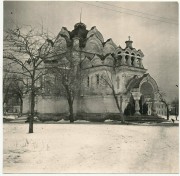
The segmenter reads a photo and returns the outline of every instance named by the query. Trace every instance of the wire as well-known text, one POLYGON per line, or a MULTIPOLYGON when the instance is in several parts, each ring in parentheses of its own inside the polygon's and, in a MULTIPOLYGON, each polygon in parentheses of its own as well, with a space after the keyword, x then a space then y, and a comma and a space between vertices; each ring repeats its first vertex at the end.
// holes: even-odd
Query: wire
POLYGON ((156 19, 142 16, 133 14, 132 13, 124 12, 117 10, 115 10, 104 7, 92 4, 90 4, 86 2, 81 1, 77 1, 77 2, 85 4, 92 6, 96 6, 95 7, 104 9, 113 11, 126 14, 134 16, 143 18, 151 20, 153 20, 166 23, 171 24, 178 25, 178 23, 173 23, 169 22, 156 19))
POLYGON ((135 13, 145 14, 146 15, 155 17, 160 18, 167 20, 170 20, 175 22, 177 21, 172 19, 159 16, 158 16, 151 14, 140 11, 138 11, 126 8, 114 5, 109 4, 104 2, 97 2, 103 4, 110 6, 119 8, 127 10, 137 12, 135 13))

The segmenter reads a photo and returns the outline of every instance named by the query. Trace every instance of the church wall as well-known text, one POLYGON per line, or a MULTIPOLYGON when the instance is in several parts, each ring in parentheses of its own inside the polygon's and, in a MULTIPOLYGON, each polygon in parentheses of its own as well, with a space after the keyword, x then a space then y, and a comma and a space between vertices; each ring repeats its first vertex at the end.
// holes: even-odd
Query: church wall
MULTIPOLYGON (((60 97, 46 96, 47 97, 37 96, 35 100, 35 111, 37 111, 39 113, 55 113, 53 114, 60 113, 68 113, 68 106, 69 108, 66 98, 62 97, 60 97)), ((23 113, 28 113, 30 109, 30 103, 29 98, 27 95, 24 99, 23 104, 23 113)))
POLYGON ((90 95, 92 96, 84 96, 81 100, 81 112, 88 113, 119 113, 119 111, 118 110, 113 96, 109 95, 110 96, 101 96, 93 95, 95 96, 90 95))
POLYGON ((59 98, 49 96, 48 98, 48 96, 44 98, 40 96, 39 96, 36 101, 36 105, 35 110, 36 108, 37 112, 42 113, 67 113, 68 111, 68 105, 67 100, 63 97, 57 97, 59 98))
POLYGON ((28 113, 30 109, 30 104, 29 101, 30 103, 29 99, 29 95, 25 95, 23 98, 23 113, 28 113))
MULTIPOLYGON (((116 104, 114 97, 111 95, 102 96, 100 95, 88 95, 74 100, 74 113, 119 113, 116 104)), ((59 97, 59 98, 51 96, 41 97, 43 96, 39 96, 37 97, 36 98, 35 111, 37 111, 39 113, 55 113, 53 114, 60 113, 68 113, 68 110, 69 106, 65 97, 59 97)), ((23 113, 28 113, 30 108, 29 98, 27 95, 24 99, 23 108, 23 113)), ((124 110, 127 104, 123 102, 122 107, 123 105, 122 109, 124 110)), ((118 98, 119 100, 120 102, 120 98, 118 98)))
MULTIPOLYGON (((99 67, 95 68, 89 69, 87 73, 85 75, 84 73, 83 84, 82 83, 83 88, 82 91, 84 95, 98 95, 111 94, 112 92, 112 91, 109 87, 109 86, 105 84, 105 83, 101 77, 105 74, 106 75, 105 69, 102 67, 99 67), (97 79, 97 75, 98 77, 98 82, 97 79), (88 78, 89 80, 89 85, 88 82, 88 78)), ((109 73, 110 75, 110 72, 109 73)))

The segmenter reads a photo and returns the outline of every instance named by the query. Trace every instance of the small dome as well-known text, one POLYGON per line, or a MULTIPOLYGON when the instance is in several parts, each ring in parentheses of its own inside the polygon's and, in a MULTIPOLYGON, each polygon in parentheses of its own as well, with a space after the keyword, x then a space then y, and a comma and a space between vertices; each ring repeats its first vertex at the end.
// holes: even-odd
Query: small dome
POLYGON ((104 40, 102 35, 97 29, 95 25, 94 28, 93 26, 89 32, 88 31, 87 38, 89 38, 93 33, 103 44, 104 40))
POLYGON ((108 39, 104 44, 103 52, 104 54, 105 55, 109 53, 114 53, 115 49, 117 48, 116 44, 111 40, 113 39, 108 39))
POLYGON ((107 56, 104 61, 104 65, 113 66, 114 64, 114 59, 111 55, 107 55, 107 56))
POLYGON ((85 58, 82 62, 82 68, 91 68, 92 66, 92 64, 90 60, 86 57, 85 58))
POLYGON ((91 62, 93 66, 97 66, 102 65, 102 61, 101 61, 100 57, 99 57, 95 54, 94 58, 91 60, 91 62))
POLYGON ((60 34, 68 37, 69 39, 70 37, 69 33, 66 27, 62 27, 61 31, 58 33, 60 34))

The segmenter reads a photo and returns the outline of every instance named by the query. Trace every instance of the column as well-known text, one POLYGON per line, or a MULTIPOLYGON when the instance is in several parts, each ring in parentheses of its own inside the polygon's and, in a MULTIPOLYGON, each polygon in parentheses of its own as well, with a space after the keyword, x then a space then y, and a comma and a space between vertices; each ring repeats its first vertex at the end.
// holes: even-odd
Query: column
POLYGON ((139 111, 140 111, 139 101, 141 96, 141 93, 139 92, 132 92, 133 97, 135 101, 135 115, 141 115, 139 111))
POLYGON ((126 63, 125 54, 122 54, 121 65, 126 65, 126 63))
POLYGON ((120 110, 122 114, 122 108, 123 98, 121 94, 120 99, 120 110))
POLYGON ((158 115, 157 114, 156 109, 156 102, 154 98, 152 101, 152 110, 151 114, 154 116, 158 115))
POLYGON ((135 99, 135 115, 140 115, 140 111, 139 113, 140 109, 139 103, 140 97, 139 99, 135 99))
POLYGON ((148 110, 147 115, 151 115, 151 106, 149 102, 147 102, 148 108, 148 110))
POLYGON ((133 64, 135 67, 139 67, 138 61, 136 57, 135 56, 133 64))
POLYGON ((140 68, 144 68, 142 63, 142 59, 140 57, 139 62, 139 66, 140 68))

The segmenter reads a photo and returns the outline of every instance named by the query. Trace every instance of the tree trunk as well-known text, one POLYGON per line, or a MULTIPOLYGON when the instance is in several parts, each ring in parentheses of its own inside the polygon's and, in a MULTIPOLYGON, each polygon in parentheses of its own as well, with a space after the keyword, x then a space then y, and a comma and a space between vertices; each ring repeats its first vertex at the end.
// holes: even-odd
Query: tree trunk
POLYGON ((175 115, 177 121, 178 112, 177 114, 177 105, 175 103, 175 115))
POLYGON ((67 97, 69 108, 69 113, 70 113, 69 117, 70 123, 73 123, 74 121, 73 108, 73 100, 71 92, 69 89, 69 86, 65 84, 64 85, 67 95, 67 97))
POLYGON ((20 115, 22 115, 23 109, 23 100, 21 96, 20 101, 20 115))
POLYGON ((169 110, 168 105, 166 105, 167 111, 167 120, 169 120, 169 110))
POLYGON ((69 105, 69 110, 70 114, 69 117, 70 123, 74 123, 73 109, 73 103, 70 101, 72 100, 68 101, 69 105))
POLYGON ((168 103, 167 105, 166 101, 162 100, 160 101, 163 102, 165 104, 167 112, 166 117, 167 115, 167 120, 169 120, 169 112, 168 103))
POLYGON ((34 88, 32 88, 31 95, 31 111, 29 119, 29 133, 33 133, 33 128, 34 114, 35 100, 35 95, 34 88))
POLYGON ((122 113, 122 108, 121 110, 122 106, 122 103, 120 107, 119 103, 118 98, 116 95, 114 88, 112 88, 113 90, 113 95, 116 102, 116 105, 119 111, 121 119, 121 123, 124 123, 125 122, 124 115, 122 113))

